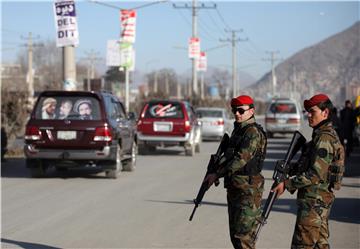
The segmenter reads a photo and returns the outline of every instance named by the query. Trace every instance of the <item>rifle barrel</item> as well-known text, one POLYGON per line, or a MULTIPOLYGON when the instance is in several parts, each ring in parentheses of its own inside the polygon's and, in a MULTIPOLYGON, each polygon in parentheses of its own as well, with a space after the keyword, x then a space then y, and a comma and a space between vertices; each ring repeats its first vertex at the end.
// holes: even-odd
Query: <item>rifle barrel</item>
POLYGON ((189 220, 190 221, 192 221, 193 217, 198 206, 196 203, 195 205, 192 212, 190 217, 189 220))

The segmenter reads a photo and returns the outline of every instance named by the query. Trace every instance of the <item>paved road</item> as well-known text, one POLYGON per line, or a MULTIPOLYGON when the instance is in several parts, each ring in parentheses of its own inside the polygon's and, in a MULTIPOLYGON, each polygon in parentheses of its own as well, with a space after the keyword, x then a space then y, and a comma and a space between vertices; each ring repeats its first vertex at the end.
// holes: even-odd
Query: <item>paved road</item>
MULTIPOLYGON (((188 219, 193 207, 192 200, 195 196, 205 171, 209 155, 214 152, 217 146, 217 142, 204 142, 201 153, 193 157, 186 157, 182 150, 172 149, 159 150, 154 156, 139 156, 138 165, 135 172, 122 173, 118 179, 114 180, 105 178, 104 174, 91 171, 72 171, 64 175, 52 172, 44 179, 31 179, 24 167, 24 159, 10 159, 1 166, 2 170, 2 212, 2 248, 33 248, 39 249, 62 248, 231 248, 228 234, 225 190, 221 187, 210 189, 205 197, 203 205, 199 207, 192 222, 188 219)), ((344 181, 344 187, 339 191, 331 214, 330 227, 332 248, 360 248, 359 234, 360 215, 359 172, 354 164, 360 160, 359 149, 349 162, 350 170, 344 181)), ((286 193, 275 205, 267 224, 263 229, 258 242, 258 248, 289 248, 296 212, 295 197, 286 193)), ((290 137, 279 137, 269 140, 268 154, 264 167, 264 175, 266 179, 265 199, 272 182, 271 178, 275 161, 284 157, 290 137)))

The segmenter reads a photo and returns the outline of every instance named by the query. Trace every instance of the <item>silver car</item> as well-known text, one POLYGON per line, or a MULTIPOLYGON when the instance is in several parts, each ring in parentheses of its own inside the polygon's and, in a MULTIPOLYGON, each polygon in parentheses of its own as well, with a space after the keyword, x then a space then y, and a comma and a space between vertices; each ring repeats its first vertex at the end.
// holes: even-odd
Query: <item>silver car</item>
POLYGON ((214 139, 219 140, 223 136, 225 132, 230 133, 232 129, 233 125, 233 121, 229 119, 229 115, 225 108, 209 107, 200 107, 196 109, 197 118, 201 121, 202 137, 203 140, 207 140, 214 139))
POLYGON ((274 133, 292 133, 295 131, 300 129, 301 125, 301 114, 300 109, 296 101, 286 98, 276 98, 271 101, 268 105, 267 110, 265 114, 265 126, 268 137, 272 138, 274 133))

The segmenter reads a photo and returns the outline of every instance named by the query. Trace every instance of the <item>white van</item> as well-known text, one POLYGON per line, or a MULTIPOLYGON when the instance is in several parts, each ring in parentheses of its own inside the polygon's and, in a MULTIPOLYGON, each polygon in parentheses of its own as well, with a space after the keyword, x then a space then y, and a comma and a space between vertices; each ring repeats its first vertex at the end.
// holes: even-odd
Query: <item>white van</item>
POLYGON ((268 105, 267 110, 265 114, 265 127, 267 134, 269 138, 273 137, 273 133, 280 133, 284 134, 288 133, 292 133, 297 130, 300 130, 301 126, 301 119, 302 115, 298 104, 296 101, 286 98, 276 98, 271 101, 268 105))

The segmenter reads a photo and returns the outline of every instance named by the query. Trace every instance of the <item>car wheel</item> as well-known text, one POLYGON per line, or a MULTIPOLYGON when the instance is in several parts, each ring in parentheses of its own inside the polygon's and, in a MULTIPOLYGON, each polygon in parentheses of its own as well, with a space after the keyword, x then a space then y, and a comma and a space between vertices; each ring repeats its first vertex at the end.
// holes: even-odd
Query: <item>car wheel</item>
POLYGON ((194 156, 195 152, 195 145, 193 144, 191 144, 190 147, 185 147, 185 155, 188 156, 194 156))
POLYGON ((118 177, 119 172, 121 168, 121 150, 120 146, 117 146, 116 153, 116 157, 112 164, 113 164, 113 169, 108 170, 105 172, 106 176, 107 177, 113 179, 117 179, 118 177))
POLYGON ((141 144, 143 145, 139 145, 138 148, 138 153, 141 155, 146 155, 148 152, 148 150, 145 144, 141 144))
POLYGON ((36 178, 42 177, 45 176, 46 170, 42 161, 40 160, 27 160, 26 163, 26 165, 30 170, 31 177, 36 178))
POLYGON ((131 158, 126 160, 123 165, 123 171, 134 171, 135 169, 136 163, 136 159, 138 151, 137 145, 135 141, 133 141, 131 152, 131 158))

